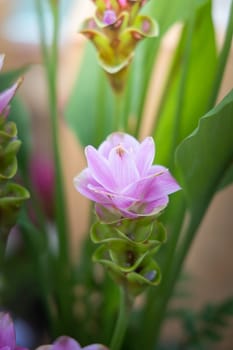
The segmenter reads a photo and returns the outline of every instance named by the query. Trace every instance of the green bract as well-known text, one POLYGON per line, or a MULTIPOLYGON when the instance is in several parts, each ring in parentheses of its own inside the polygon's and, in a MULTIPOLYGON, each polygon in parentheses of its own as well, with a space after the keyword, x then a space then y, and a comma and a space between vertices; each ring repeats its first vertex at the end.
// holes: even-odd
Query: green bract
POLYGON ((13 183, 10 180, 15 176, 17 169, 17 162, 16 155, 19 149, 21 142, 17 138, 17 130, 16 125, 12 122, 8 122, 5 116, 0 116, 0 236, 7 234, 10 229, 15 223, 17 215, 23 201, 29 197, 28 191, 21 186, 13 183))
POLYGON ((147 286, 156 285, 161 281, 161 273, 159 267, 154 259, 154 255, 166 240, 166 231, 162 224, 155 218, 148 218, 129 219, 125 219, 108 224, 97 222, 93 225, 91 233, 91 238, 94 243, 101 244, 93 256, 93 260, 106 266, 114 279, 125 287, 131 294, 136 295, 142 292, 147 286))

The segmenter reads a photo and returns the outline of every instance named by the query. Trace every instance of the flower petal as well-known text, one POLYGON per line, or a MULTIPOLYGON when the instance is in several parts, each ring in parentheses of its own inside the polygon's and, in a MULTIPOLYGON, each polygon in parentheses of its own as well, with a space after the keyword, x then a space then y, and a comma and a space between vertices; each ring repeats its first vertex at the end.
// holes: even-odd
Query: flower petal
POLYGON ((4 61, 5 54, 4 56, 4 54, 0 54, 0 69, 1 71, 4 61))
POLYGON ((81 350, 81 346, 80 345, 77 341, 72 338, 65 336, 61 336, 55 341, 52 347, 52 350, 81 350))
POLYGON ((127 186, 131 183, 137 181, 139 178, 139 173, 136 166, 134 158, 134 155, 131 153, 126 149, 120 145, 111 150, 109 157, 109 162, 112 174, 114 177, 117 184, 118 192, 122 192, 126 186, 127 186))
POLYGON ((154 159, 155 153, 155 148, 154 141, 152 137, 146 137, 142 143, 141 143, 136 155, 136 159, 135 159, 137 166, 139 172, 141 176, 144 176, 152 165, 154 159))
POLYGON ((13 86, 6 90, 1 93, 0 94, 0 114, 3 114, 11 100, 14 96, 19 85, 21 81, 22 80, 18 80, 13 86))
POLYGON ((136 199, 137 198, 138 201, 143 201, 148 202, 154 200, 156 200, 162 197, 167 194, 167 193, 163 187, 157 185, 158 181, 158 177, 162 176, 161 175, 161 172, 155 172, 155 173, 143 178, 142 178, 135 182, 131 184, 124 190, 123 194, 127 196, 132 196, 132 193, 136 199))
POLYGON ((8 313, 5 313, 1 312, 0 315, 0 348, 7 347, 11 350, 15 348, 16 342, 14 326, 13 322, 11 318, 8 313))
POLYGON ((140 144, 139 143, 135 138, 130 135, 120 132, 115 132, 111 134, 110 134, 106 140, 99 146, 98 150, 104 157, 108 158, 111 150, 115 147, 121 145, 126 149, 131 152, 135 152, 138 148, 140 144))
POLYGON ((137 217, 142 216, 150 216, 159 214, 167 205, 169 201, 168 195, 158 199, 154 201, 148 202, 149 203, 144 202, 138 203, 133 206, 134 207, 128 208, 128 212, 135 213, 137 217))
MULTIPOLYGON (((105 203, 105 197, 104 199, 102 195, 101 198, 96 192, 91 189, 91 186, 95 187, 96 186, 100 187, 98 183, 94 180, 90 173, 90 169, 86 168, 80 174, 74 178, 74 185, 77 190, 83 195, 89 199, 93 201, 96 201, 101 203, 104 201, 105 203)), ((104 188, 101 189, 104 191, 104 188)))
POLYGON ((100 344, 93 344, 91 345, 86 346, 82 349, 85 350, 108 350, 106 347, 100 344))
POLYGON ((87 146, 85 150, 87 160, 89 169, 90 169, 91 174, 94 179, 105 188, 111 191, 115 189, 116 187, 116 183, 112 174, 109 164, 105 158, 93 147, 91 146, 87 146))

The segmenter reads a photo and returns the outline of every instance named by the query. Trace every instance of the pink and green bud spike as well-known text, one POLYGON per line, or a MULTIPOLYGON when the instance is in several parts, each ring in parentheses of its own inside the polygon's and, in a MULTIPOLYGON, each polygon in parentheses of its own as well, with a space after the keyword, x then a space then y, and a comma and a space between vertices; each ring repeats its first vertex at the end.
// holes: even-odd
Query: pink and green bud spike
POLYGON ((131 294, 135 295, 143 291, 147 285, 156 285, 160 282, 161 276, 160 269, 154 259, 154 254, 166 240, 166 232, 162 224, 158 222, 158 217, 168 204, 170 194, 180 190, 180 187, 167 168, 160 165, 154 165, 155 147, 153 138, 148 137, 140 143, 135 138, 128 134, 118 132, 111 134, 97 149, 88 145, 85 150, 87 161, 87 167, 74 180, 75 187, 84 196, 95 202, 97 221, 92 227, 91 236, 93 242, 100 245, 93 257, 94 261, 104 264, 117 282, 127 287, 131 294))
POLYGON ((138 14, 141 8, 147 3, 147 1, 139 0, 93 0, 96 6, 96 11, 94 17, 86 20, 81 29, 81 33, 91 40, 98 52, 98 59, 100 64, 107 74, 114 91, 121 92, 125 85, 126 75, 130 63, 133 57, 136 46, 143 39, 149 37, 154 37, 158 35, 158 25, 153 19, 148 16, 138 14))
MULTIPOLYGON (((17 169, 17 160, 16 156, 21 144, 20 140, 17 139, 17 126, 6 118, 10 109, 9 104, 15 94, 18 87, 23 79, 20 78, 17 82, 8 89, 0 93, 0 239, 5 240, 8 233, 12 226, 15 224, 18 213, 23 201, 29 198, 29 192, 21 186, 12 182, 12 178, 15 176, 17 169)), ((4 59, 4 55, 0 55, 0 70, 2 67, 4 59)))

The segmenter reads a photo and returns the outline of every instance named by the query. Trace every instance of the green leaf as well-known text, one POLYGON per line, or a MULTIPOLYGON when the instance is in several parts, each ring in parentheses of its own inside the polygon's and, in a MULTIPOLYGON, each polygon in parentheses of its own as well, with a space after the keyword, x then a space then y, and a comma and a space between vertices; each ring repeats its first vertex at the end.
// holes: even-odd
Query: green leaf
POLYGON ((68 123, 83 146, 90 144, 96 146, 100 144, 113 129, 113 96, 111 89, 108 85, 108 82, 104 73, 97 63, 97 55, 94 49, 91 45, 87 45, 82 64, 76 81, 74 85, 73 92, 68 102, 65 113, 68 123))
POLYGON ((150 1, 144 11, 147 15, 148 13, 159 23, 159 30, 160 34, 158 38, 152 39, 146 39, 137 49, 132 68, 130 86, 128 90, 128 105, 126 109, 127 113, 134 116, 137 120, 138 130, 140 126, 140 121, 142 117, 143 109, 146 99, 148 87, 150 81, 160 45, 164 35, 170 27, 171 28, 178 21, 183 22, 187 21, 199 7, 207 2, 207 0, 176 0, 172 1, 166 0, 157 0, 155 1, 150 1))
POLYGON ((188 32, 190 24, 185 26, 175 55, 165 90, 162 103, 159 112, 159 119, 155 134, 156 145, 159 150, 157 160, 160 163, 168 165, 172 158, 174 150, 179 143, 194 130, 200 117, 206 112, 211 92, 211 89, 215 75, 217 59, 214 30, 211 15, 211 4, 210 1, 200 8, 197 12, 192 31, 191 38, 188 32), (203 38, 205 38, 205 45, 203 45, 203 38))
POLYGON ((9 184, 4 184, 0 189, 0 235, 2 234, 6 234, 9 229, 15 224, 17 216, 23 202, 30 197, 30 196, 27 190, 21 186, 14 183, 7 183, 9 184))
POLYGON ((224 99, 221 103, 203 117, 200 121, 197 129, 179 145, 176 155, 177 164, 180 174, 183 189, 187 198, 188 204, 192 211, 202 212, 206 208, 219 185, 223 180, 225 175, 232 166, 233 158, 233 89, 224 99))

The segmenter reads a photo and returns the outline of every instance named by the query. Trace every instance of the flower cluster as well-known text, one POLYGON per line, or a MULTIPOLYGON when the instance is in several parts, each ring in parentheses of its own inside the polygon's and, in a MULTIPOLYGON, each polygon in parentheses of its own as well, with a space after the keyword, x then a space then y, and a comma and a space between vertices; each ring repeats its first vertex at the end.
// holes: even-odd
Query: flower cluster
POLYGON ((99 54, 99 63, 108 75, 112 86, 115 91, 118 92, 122 91, 124 86, 129 64, 133 57, 135 48, 139 41, 146 37, 153 37, 158 35, 158 27, 156 22, 148 16, 137 14, 140 10, 147 2, 147 0, 93 0, 96 6, 96 10, 94 18, 87 19, 82 27, 81 32, 91 40, 97 49, 99 54))

